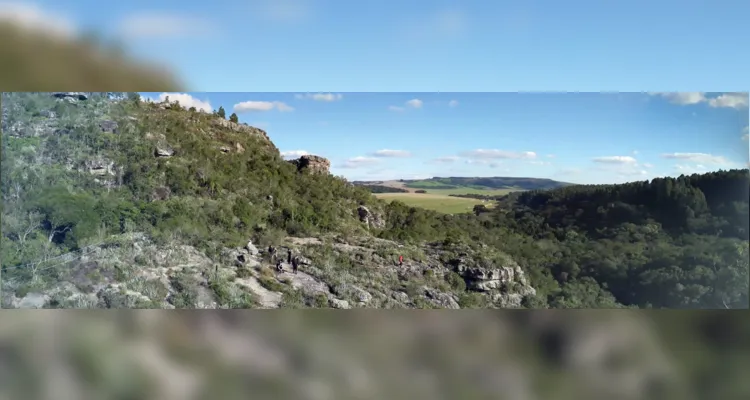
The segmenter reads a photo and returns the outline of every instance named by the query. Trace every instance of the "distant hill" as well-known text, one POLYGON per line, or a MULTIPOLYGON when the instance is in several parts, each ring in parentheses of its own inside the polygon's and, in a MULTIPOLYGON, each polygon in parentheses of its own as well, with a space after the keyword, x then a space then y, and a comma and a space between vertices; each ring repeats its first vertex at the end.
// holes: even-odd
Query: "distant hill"
MULTIPOLYGON (((514 189, 517 190, 539 190, 552 189, 569 186, 574 184, 569 183, 540 178, 518 177, 433 177, 433 178, 418 180, 398 180, 405 188, 420 189, 447 190, 452 189, 469 188, 479 190, 514 189)), ((381 182, 355 181, 354 185, 369 186, 383 183, 381 182)))

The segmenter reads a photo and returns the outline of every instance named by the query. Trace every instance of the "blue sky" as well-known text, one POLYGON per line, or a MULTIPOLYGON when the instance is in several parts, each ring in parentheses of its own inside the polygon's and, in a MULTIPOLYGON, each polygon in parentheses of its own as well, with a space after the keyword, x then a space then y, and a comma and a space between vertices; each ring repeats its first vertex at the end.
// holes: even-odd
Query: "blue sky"
POLYGON ((463 0, 252 0, 176 1, 26 0, 0 1, 0 17, 60 35, 92 31, 109 40, 119 41, 137 57, 170 65, 184 80, 194 97, 229 109, 243 101, 283 102, 295 111, 268 110, 240 114, 243 121, 266 128, 282 151, 305 150, 332 158, 335 173, 356 179, 432 175, 525 175, 581 182, 611 182, 747 164, 749 144, 739 139, 748 119, 747 96, 718 95, 750 88, 747 18, 750 8, 748 0, 568 0, 463 0), (367 158, 346 164, 348 158, 372 157, 371 152, 384 149, 412 151, 412 157, 381 157, 380 165, 367 158), (295 93, 343 93, 338 102, 295 99, 295 93), (643 94, 599 95, 562 92, 686 92, 669 97, 643 94), (472 94, 472 92, 556 91, 562 94, 472 94), (465 155, 458 162, 428 163, 429 159, 465 155), (197 91, 257 92, 253 94, 201 94, 197 91), (417 109, 404 104, 411 99, 421 99, 423 106, 417 109), (458 107, 448 107, 449 100, 458 100, 458 107), (405 111, 390 111, 388 106, 403 107, 405 111), (479 149, 498 151, 467 153, 479 149))
POLYGON ((747 26, 750 4, 747 0, 567 0, 491 0, 356 0, 246 0, 180 1, 16 0, 18 18, 33 18, 31 10, 48 18, 36 18, 42 24, 65 24, 78 30, 94 30, 106 37, 121 39, 135 54, 173 65, 194 91, 243 91, 266 92, 288 91, 385 92, 410 91, 604 91, 718 91, 747 90, 750 78, 746 71, 750 56, 745 49, 750 36, 747 26))
POLYGON ((159 100, 169 95, 171 101, 211 111, 222 105, 228 114, 236 111, 241 121, 265 129, 280 150, 291 157, 306 153, 324 156, 332 161, 332 173, 354 180, 377 180, 442 176, 518 176, 548 178, 577 183, 608 183, 650 179, 659 176, 675 176, 686 173, 746 167, 748 162, 747 128, 748 124, 747 94, 721 93, 464 93, 200 93, 141 93, 144 97, 159 100))

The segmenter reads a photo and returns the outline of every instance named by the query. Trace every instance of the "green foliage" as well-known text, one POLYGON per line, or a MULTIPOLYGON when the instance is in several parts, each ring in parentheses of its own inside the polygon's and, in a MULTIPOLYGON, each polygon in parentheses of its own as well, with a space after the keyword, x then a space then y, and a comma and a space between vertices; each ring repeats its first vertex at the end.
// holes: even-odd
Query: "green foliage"
POLYGON ((223 119, 227 118, 226 117, 225 111, 223 107, 220 106, 217 112, 217 116, 223 119))
POLYGON ((232 113, 229 118, 229 121, 235 123, 239 123, 238 119, 238 115, 237 117, 236 113, 232 113))
MULTIPOLYGON (((524 307, 600 308, 625 306, 683 308, 745 308, 748 301, 748 196, 750 177, 745 169, 618 185, 572 186, 510 194, 495 207, 464 214, 448 215, 413 207, 396 200, 388 204, 373 197, 369 189, 327 174, 300 174, 266 138, 228 129, 216 123, 216 115, 174 107, 165 111, 156 104, 137 102, 135 94, 90 94, 89 99, 72 104, 56 100, 46 93, 2 93, 2 178, 0 185, 3 198, 1 250, 5 279, 20 280, 19 287, 33 288, 41 278, 57 279, 54 258, 105 239, 114 234, 145 232, 159 244, 187 243, 214 255, 224 247, 243 245, 250 238, 261 247, 279 243, 284 236, 371 235, 409 245, 432 245, 456 250, 465 245, 476 258, 504 266, 509 255, 521 268, 538 294, 524 298, 524 307), (365 230, 355 213, 360 204, 381 215, 386 226, 365 230), (99 123, 106 120, 118 123, 118 134, 103 133, 99 123), (173 148, 172 157, 155 157, 156 146, 173 148)), ((285 292, 285 305, 323 307, 322 300, 289 292, 273 277, 263 275, 259 282, 271 290, 285 292)), ((183 289, 170 300, 176 307, 193 308, 198 298, 197 282, 172 282, 183 289)), ((227 290, 219 280, 210 288, 223 306, 233 307, 253 303, 253 299, 227 290)), ((359 264, 344 253, 328 251, 320 259, 354 273, 359 264)), ((456 274, 428 278, 458 293, 466 293, 464 281, 456 274)), ((510 181, 465 181, 441 177, 428 185, 510 185, 510 181)), ((460 301, 473 308, 476 296, 468 293, 460 301)), ((396 261, 397 254, 390 250, 379 256, 396 261)), ((403 256, 417 261, 425 257, 417 252, 403 256)), ((558 185, 553 182, 514 182, 518 184, 558 185)), ((413 284, 404 290, 418 291, 413 284)))

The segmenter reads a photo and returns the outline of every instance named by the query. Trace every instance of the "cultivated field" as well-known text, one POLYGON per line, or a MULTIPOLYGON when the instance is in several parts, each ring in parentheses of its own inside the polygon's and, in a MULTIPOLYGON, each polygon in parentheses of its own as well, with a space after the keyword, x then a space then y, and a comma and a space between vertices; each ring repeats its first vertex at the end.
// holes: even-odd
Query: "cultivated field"
POLYGON ((483 202, 482 200, 467 198, 451 197, 446 194, 418 193, 379 193, 374 196, 389 201, 398 200, 410 206, 423 208, 437 211, 449 214, 471 212, 474 206, 478 204, 485 204, 489 206, 491 202, 483 202))
POLYGON ((511 189, 498 189, 467 187, 457 187, 450 189, 440 189, 430 188, 430 183, 426 182, 418 188, 412 187, 407 187, 404 182, 395 181, 388 181, 376 182, 379 185, 407 190, 410 193, 381 193, 373 194, 377 197, 388 201, 397 200, 402 202, 410 206, 428 209, 449 214, 471 212, 474 206, 478 204, 484 204, 490 208, 493 203, 489 201, 467 198, 453 197, 449 195, 468 194, 477 194, 497 196, 498 195, 504 195, 517 190, 511 189), (425 190, 427 193, 416 193, 417 190, 425 190))

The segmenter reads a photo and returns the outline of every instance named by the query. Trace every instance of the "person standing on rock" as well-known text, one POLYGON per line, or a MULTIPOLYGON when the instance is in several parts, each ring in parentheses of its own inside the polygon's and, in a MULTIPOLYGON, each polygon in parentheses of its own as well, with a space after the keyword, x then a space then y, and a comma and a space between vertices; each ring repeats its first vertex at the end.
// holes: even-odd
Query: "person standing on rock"
POLYGON ((270 257, 271 263, 275 263, 276 261, 276 248, 272 245, 270 245, 268 249, 268 250, 270 257))
POLYGON ((293 273, 297 275, 299 263, 299 257, 296 256, 292 258, 292 265, 293 273))
POLYGON ((403 264, 403 257, 401 254, 399 257, 399 266, 402 266, 403 264))
POLYGON ((291 263, 292 261, 292 257, 293 257, 291 248, 288 248, 287 255, 287 263, 291 263))
POLYGON ((276 268, 277 272, 282 273, 284 272, 283 267, 283 260, 279 259, 276 263, 276 268))

